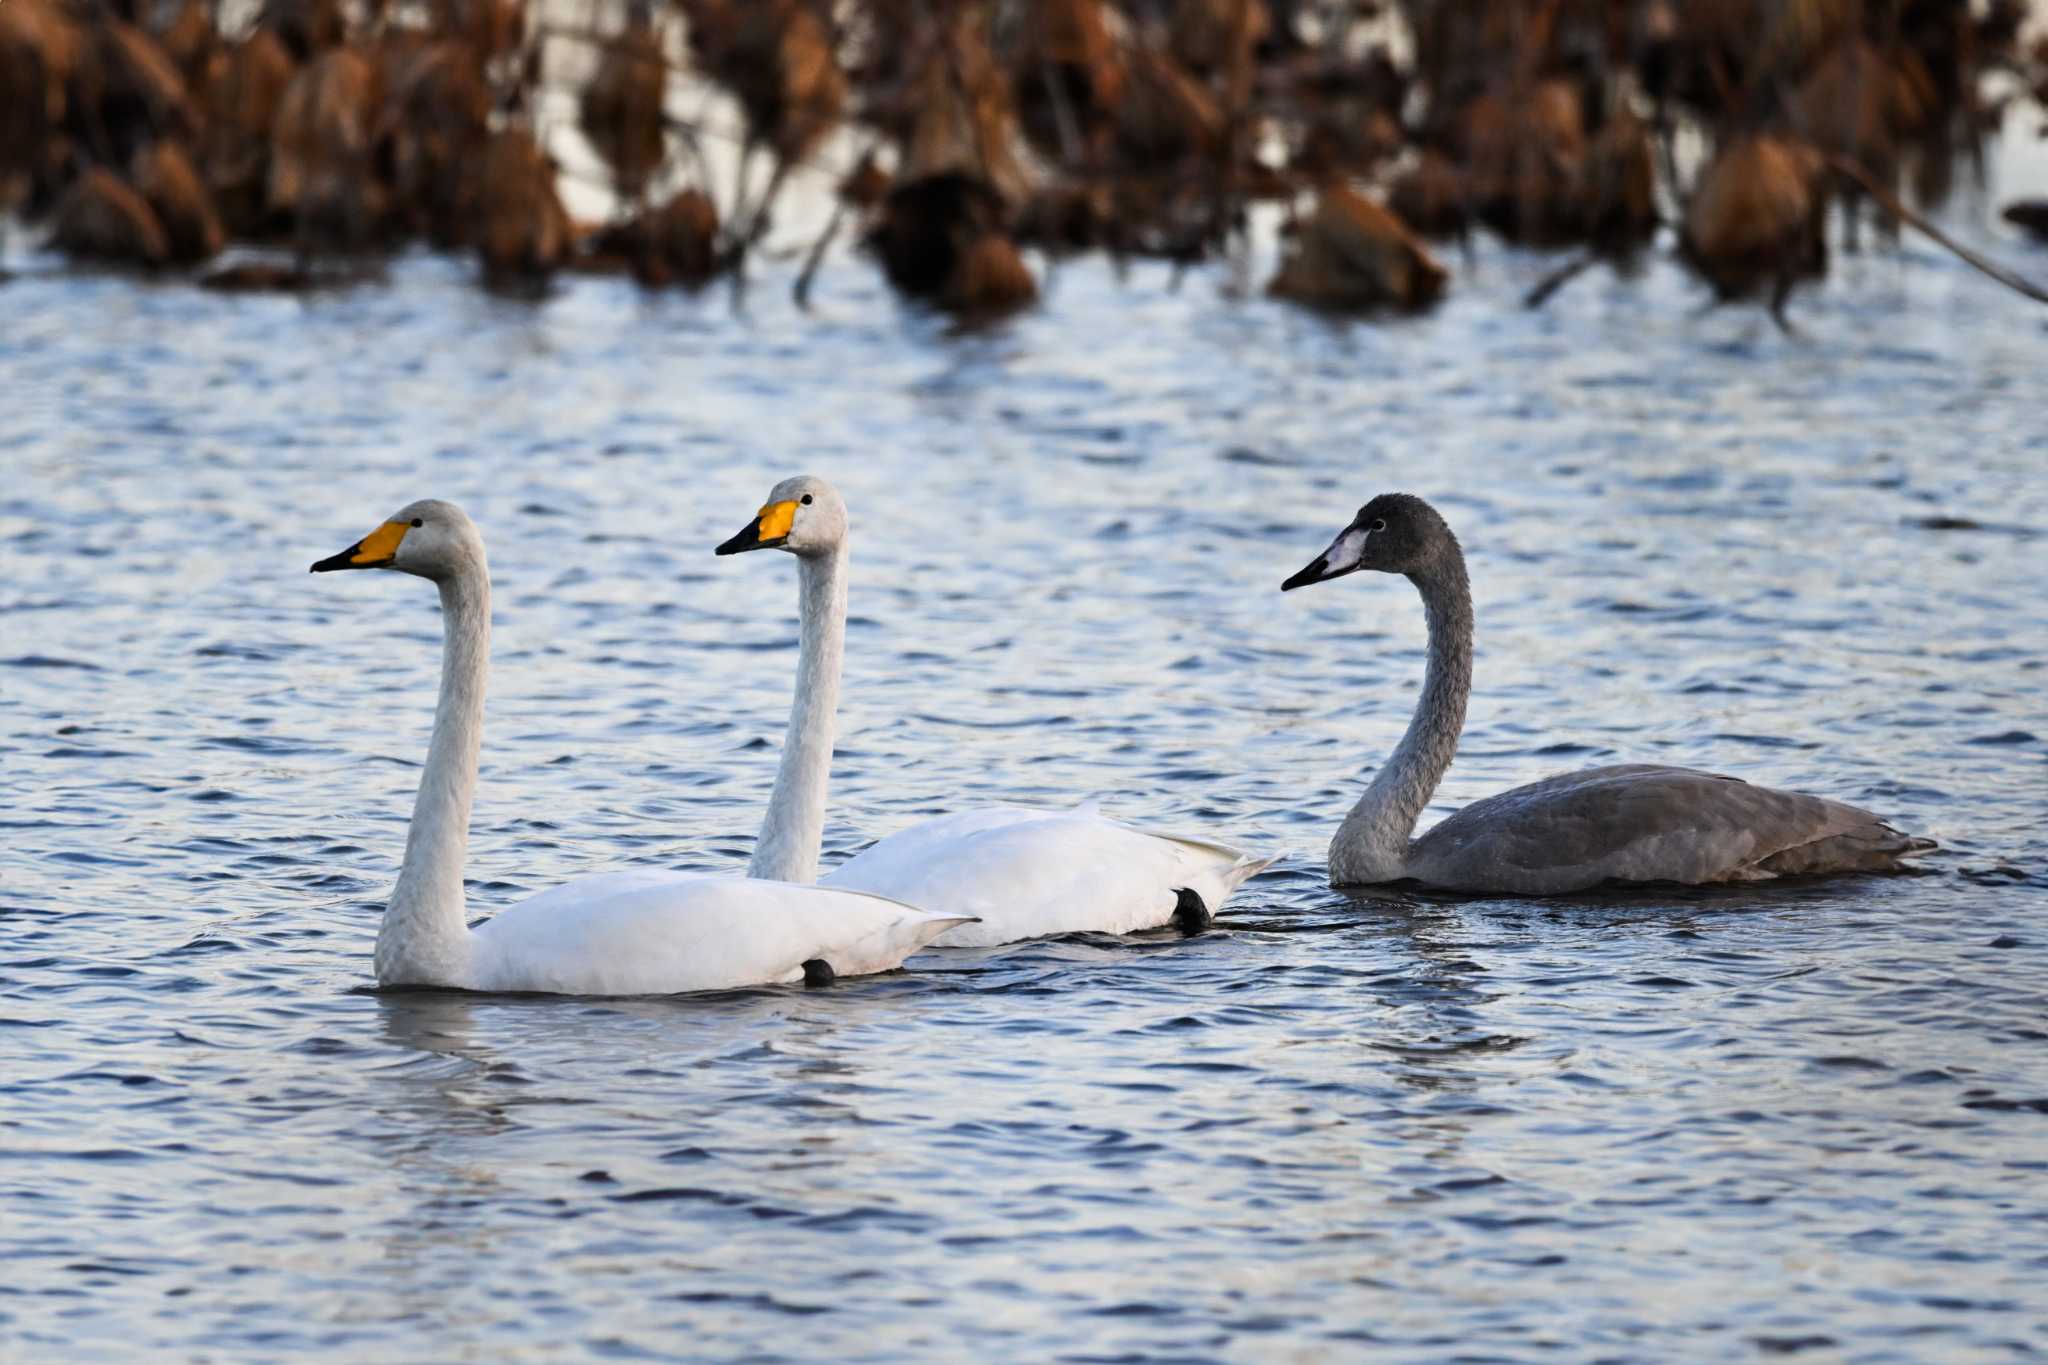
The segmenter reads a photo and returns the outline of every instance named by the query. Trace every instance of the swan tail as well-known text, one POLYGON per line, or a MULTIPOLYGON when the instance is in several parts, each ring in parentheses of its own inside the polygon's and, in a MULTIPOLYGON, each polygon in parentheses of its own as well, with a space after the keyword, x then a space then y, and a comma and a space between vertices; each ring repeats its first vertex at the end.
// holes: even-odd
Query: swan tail
POLYGON ((1155 830, 1141 830, 1150 836, 1189 849, 1198 855, 1225 864, 1224 875, 1232 889, 1276 862, 1278 857, 1260 857, 1234 845, 1211 839, 1155 830))
POLYGON ((1207 839, 1153 832, 1153 836, 1188 850, 1210 865, 1202 874, 1200 891, 1212 913, 1221 909, 1225 901, 1244 883, 1276 862, 1277 856, 1257 856, 1234 846, 1207 839))
POLYGON ((1821 875, 1845 872, 1878 872, 1896 869, 1902 860, 1935 851, 1940 846, 1932 839, 1905 834, 1884 823, 1875 822, 1776 852, 1752 865, 1766 875, 1821 875))
POLYGON ((1222 876, 1227 892, 1232 892, 1252 878, 1275 864, 1281 855, 1258 857, 1243 853, 1222 876))
POLYGON ((1075 813, 1103 820, 1134 832, 1188 849, 1204 859, 1211 859, 1226 864, 1219 875, 1221 894, 1226 896, 1252 877, 1274 864, 1280 856, 1260 857, 1234 845, 1213 839, 1134 825, 1103 815, 1099 798, 1089 800, 1075 808, 1075 813))
POLYGON ((895 970, 910 955, 930 945, 943 934, 962 925, 980 922, 978 916, 920 911, 916 916, 905 916, 849 943, 840 945, 826 957, 836 975, 860 975, 895 970))

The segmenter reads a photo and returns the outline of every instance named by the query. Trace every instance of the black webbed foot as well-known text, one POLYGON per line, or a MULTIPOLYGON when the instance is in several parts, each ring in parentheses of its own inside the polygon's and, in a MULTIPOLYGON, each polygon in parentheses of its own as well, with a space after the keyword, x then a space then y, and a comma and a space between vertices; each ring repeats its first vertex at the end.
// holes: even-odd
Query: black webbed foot
POLYGON ((802 965, 805 987, 821 987, 831 985, 836 979, 837 974, 829 962, 823 959, 806 960, 802 965))
POLYGON ((1214 915, 1196 892, 1188 888, 1182 888, 1177 891, 1177 902, 1172 918, 1173 923, 1184 936, 1192 936, 1209 930, 1214 924, 1214 915))

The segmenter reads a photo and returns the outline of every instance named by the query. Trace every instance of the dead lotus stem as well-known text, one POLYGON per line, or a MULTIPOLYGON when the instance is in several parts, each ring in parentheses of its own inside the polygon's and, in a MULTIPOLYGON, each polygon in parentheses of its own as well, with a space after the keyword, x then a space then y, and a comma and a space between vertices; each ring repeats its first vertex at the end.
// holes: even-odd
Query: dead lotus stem
POLYGON ((1958 242, 1937 226, 1904 204, 1875 176, 1854 160, 1837 154, 1830 154, 1827 159, 1832 167, 1855 181, 1884 208, 1900 220, 1914 227, 1981 273, 2022 295, 2040 303, 2048 304, 2048 291, 2017 273, 1987 258, 1958 242))

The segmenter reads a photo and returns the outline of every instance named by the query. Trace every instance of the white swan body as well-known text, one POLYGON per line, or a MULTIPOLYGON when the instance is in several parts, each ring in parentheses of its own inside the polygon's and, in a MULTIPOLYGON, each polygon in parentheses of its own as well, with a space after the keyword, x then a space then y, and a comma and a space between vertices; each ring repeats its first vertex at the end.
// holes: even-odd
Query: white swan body
MULTIPOLYGON (((465 513, 451 504, 431 500, 413 503, 348 550, 313 565, 314 571, 385 568, 427 577, 439 585, 444 617, 444 655, 439 704, 401 870, 380 926, 374 961, 379 984, 588 995, 661 994, 773 984, 827 976, 887 970, 961 920, 873 896, 780 882, 647 869, 575 879, 513 906, 473 931, 466 924, 463 872, 481 740, 490 628, 489 576, 480 535, 465 513)), ((802 827, 803 813, 790 810, 791 797, 771 811, 771 822, 802 827)))
MULTIPOLYGON (((878 842, 820 879, 820 886, 879 894, 981 922, 952 927, 936 941, 942 946, 988 946, 1045 935, 1081 931, 1125 933, 1176 923, 1202 927, 1238 886, 1271 863, 1222 844, 1144 832, 1102 817, 1089 808, 1057 812, 998 807, 955 813, 919 823, 878 842)), ((799 619, 803 656, 777 790, 817 792, 820 814, 831 749, 835 692, 821 702, 819 658, 831 659, 830 678, 836 684, 846 611, 847 514, 840 494, 824 479, 804 475, 778 483, 753 523, 718 548, 719 555, 779 547, 798 557, 800 581, 799 619)), ((815 875, 822 828, 821 820, 770 842, 765 830, 751 872, 803 881, 815 875)))
POLYGON ((1271 863, 1222 844, 1145 832, 1103 817, 1086 808, 1066 812, 992 806, 929 819, 878 841, 821 878, 820 885, 887 895, 977 918, 943 933, 938 946, 982 947, 1042 936, 1084 931, 1122 934, 1188 922, 1189 907, 1181 892, 1191 892, 1210 915, 1245 881, 1271 863))
POLYGON ((726 875, 644 870, 585 877, 554 887, 507 909, 474 931, 470 989, 586 995, 661 994, 805 980, 805 962, 823 960, 841 977, 892 970, 954 922, 879 896, 823 893, 818 888, 726 875))
POLYGON ((1712 883, 1767 880, 1779 876, 1891 870, 1935 843, 1900 832, 1869 811, 1829 799, 1757 786, 1718 774, 1660 765, 1615 765, 1559 775, 1474 802, 1413 839, 1415 823, 1454 757, 1471 684, 1473 616, 1465 564, 1457 539, 1433 507, 1410 494, 1385 494, 1371 500, 1320 557, 1282 584, 1283 591, 1371 569, 1408 576, 1423 597, 1429 630, 1429 656, 1422 693, 1407 733, 1341 825, 1328 855, 1332 883, 1341 885, 1411 880, 1453 891, 1540 896, 1571 893, 1609 882, 1712 883))

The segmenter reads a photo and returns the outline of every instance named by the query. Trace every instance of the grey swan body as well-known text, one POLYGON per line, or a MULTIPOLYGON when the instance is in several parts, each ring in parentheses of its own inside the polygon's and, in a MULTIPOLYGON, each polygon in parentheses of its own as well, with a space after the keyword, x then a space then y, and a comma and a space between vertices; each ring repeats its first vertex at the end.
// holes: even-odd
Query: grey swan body
POLYGON ((1422 694, 1406 735, 1344 821, 1330 847, 1331 882, 1342 886, 1411 880, 1451 891, 1554 896, 1613 882, 1719 883, 1762 880, 1780 876, 1883 871, 1936 845, 1900 832, 1869 811, 1826 798, 1762 787, 1725 775, 1657 764, 1614 765, 1554 776, 1474 802, 1414 839, 1415 823, 1453 759, 1471 686, 1473 615, 1464 559, 1455 535, 1431 505, 1407 494, 1387 494, 1368 503, 1325 553, 1283 584, 1283 591, 1369 569, 1404 575, 1424 599, 1430 650, 1422 694))

